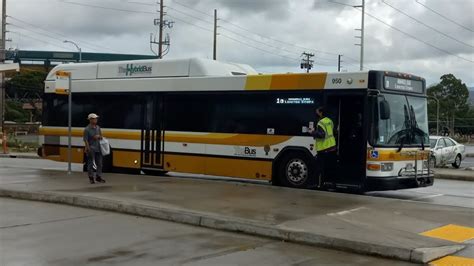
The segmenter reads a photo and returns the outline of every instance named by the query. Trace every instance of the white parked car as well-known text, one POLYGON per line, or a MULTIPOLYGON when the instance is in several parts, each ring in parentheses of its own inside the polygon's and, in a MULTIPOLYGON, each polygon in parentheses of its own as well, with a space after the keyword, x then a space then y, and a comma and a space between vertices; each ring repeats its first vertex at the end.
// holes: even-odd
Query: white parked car
POLYGON ((435 136, 430 136, 431 158, 431 167, 440 167, 449 164, 458 169, 461 165, 461 163, 465 156, 465 146, 456 142, 456 141, 449 137, 435 136))

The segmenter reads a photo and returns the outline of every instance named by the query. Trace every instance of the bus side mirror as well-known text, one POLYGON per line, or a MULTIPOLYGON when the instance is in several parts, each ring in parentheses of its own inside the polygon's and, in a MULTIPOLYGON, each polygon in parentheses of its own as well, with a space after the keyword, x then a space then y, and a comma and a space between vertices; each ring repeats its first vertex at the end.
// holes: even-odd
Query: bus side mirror
POLYGON ((390 119, 390 106, 388 102, 385 99, 380 102, 380 119, 382 120, 386 120, 390 119))

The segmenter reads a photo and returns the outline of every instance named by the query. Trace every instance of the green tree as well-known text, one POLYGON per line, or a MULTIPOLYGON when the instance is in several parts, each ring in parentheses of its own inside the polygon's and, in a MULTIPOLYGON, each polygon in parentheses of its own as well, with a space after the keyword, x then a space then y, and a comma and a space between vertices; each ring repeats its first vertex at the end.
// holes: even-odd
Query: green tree
POLYGON ((5 120, 8 121, 13 121, 22 123, 24 122, 28 122, 30 118, 29 112, 27 111, 22 109, 22 104, 18 102, 10 100, 6 100, 5 103, 6 103, 5 110, 5 120))
MULTIPOLYGON (((468 102, 469 92, 466 84, 452 74, 446 74, 440 77, 440 83, 430 87, 427 92, 429 97, 438 98, 440 105, 440 117, 441 125, 448 127, 453 133, 454 130, 456 118, 464 118, 468 112, 469 114, 470 107, 468 102)), ((429 113, 429 121, 436 121, 437 103, 434 101, 429 101, 428 107, 429 113)))
MULTIPOLYGON (((39 71, 25 71, 27 72, 22 72, 16 75, 6 82, 6 93, 11 102, 10 104, 6 104, 6 118, 11 121, 24 122, 24 113, 28 114, 28 112, 21 109, 21 102, 29 103, 34 108, 33 113, 33 118, 36 122, 41 119, 41 112, 36 107, 36 103, 41 100, 44 89, 44 81, 48 73, 39 71)), ((29 117, 26 121, 29 121, 29 117)))

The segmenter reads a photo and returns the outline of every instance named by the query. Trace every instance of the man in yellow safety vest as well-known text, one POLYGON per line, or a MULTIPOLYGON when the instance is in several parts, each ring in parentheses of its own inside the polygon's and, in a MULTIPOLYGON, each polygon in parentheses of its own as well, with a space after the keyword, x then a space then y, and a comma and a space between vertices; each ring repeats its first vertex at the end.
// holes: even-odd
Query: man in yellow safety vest
MULTIPOLYGON (((334 125, 333 121, 329 118, 325 116, 325 112, 324 107, 320 107, 315 111, 319 119, 316 128, 310 130, 311 134, 315 140, 315 145, 317 152, 316 158, 316 162, 318 169, 319 173, 319 186, 322 187, 327 180, 328 182, 329 175, 333 175, 336 161, 336 139, 334 135, 334 125)), ((334 184, 334 179, 332 183, 334 184)))

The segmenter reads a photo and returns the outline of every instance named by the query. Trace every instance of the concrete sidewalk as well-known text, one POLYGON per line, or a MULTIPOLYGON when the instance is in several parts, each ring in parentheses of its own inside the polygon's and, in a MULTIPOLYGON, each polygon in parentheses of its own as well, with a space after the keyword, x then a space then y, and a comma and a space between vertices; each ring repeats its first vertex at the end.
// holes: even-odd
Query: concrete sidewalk
POLYGON ((90 185, 83 174, 78 173, 68 176, 63 172, 51 171, 13 169, 0 169, 0 196, 58 203, 108 210, 212 228, 249 234, 367 254, 376 255, 420 263, 424 263, 457 251, 464 248, 464 244, 422 236, 420 233, 449 224, 474 227, 473 209, 437 205, 390 199, 335 193, 280 188, 262 185, 168 177, 131 176, 125 175, 108 175, 108 183, 101 185, 90 185))
POLYGON ((440 179, 460 180, 463 181, 474 181, 474 171, 469 169, 462 169, 442 168, 437 168, 433 171, 435 171, 435 179, 439 178, 440 179))
POLYGON ((34 159, 40 159, 40 157, 35 153, 25 153, 14 152, 10 153, 6 153, 8 154, 2 153, 0 153, 0 158, 9 158, 34 159))

